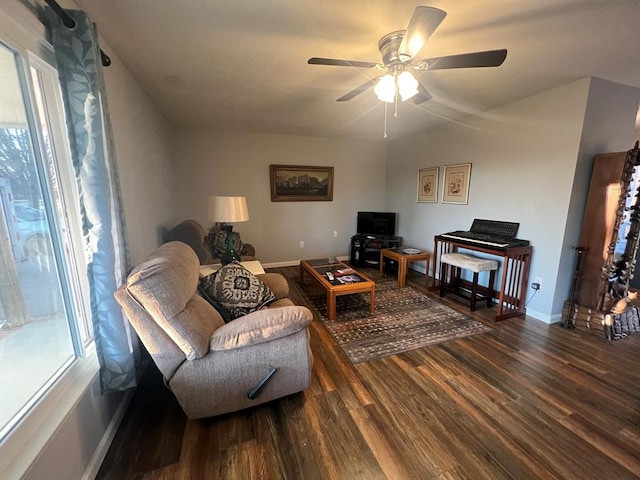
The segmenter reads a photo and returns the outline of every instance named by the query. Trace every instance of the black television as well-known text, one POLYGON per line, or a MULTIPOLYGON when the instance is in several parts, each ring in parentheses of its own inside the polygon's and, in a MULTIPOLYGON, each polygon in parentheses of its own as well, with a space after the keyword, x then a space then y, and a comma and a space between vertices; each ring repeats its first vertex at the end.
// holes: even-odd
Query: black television
POLYGON ((396 220, 396 213, 382 212, 357 212, 357 233, 361 234, 383 236, 395 236, 396 220))

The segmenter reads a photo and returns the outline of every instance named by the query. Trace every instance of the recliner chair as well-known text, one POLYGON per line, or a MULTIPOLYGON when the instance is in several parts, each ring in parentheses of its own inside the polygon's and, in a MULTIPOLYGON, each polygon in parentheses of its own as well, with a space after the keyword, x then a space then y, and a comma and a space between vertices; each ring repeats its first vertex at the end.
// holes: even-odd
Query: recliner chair
MULTIPOLYGON (((180 241, 192 247, 199 259, 201 265, 220 263, 220 255, 217 256, 209 242, 210 239, 215 243, 217 231, 213 233, 213 238, 209 238, 212 234, 207 235, 201 224, 195 220, 190 219, 183 221, 165 233, 163 242, 180 241)), ((253 245, 244 242, 240 252, 242 261, 251 260, 256 260, 255 255, 255 249, 253 245)), ((237 237, 236 241, 241 242, 237 232, 232 232, 237 237)))
POLYGON ((312 314, 306 307, 296 306, 288 299, 288 285, 283 275, 268 273, 258 276, 271 290, 276 298, 268 307, 243 316, 225 324, 219 313, 197 293, 200 262, 192 248, 181 242, 170 242, 161 246, 149 256, 147 260, 133 270, 115 296, 181 406, 189 418, 201 418, 243 409, 304 390, 310 386, 312 359, 309 344, 308 326, 312 320, 312 314))

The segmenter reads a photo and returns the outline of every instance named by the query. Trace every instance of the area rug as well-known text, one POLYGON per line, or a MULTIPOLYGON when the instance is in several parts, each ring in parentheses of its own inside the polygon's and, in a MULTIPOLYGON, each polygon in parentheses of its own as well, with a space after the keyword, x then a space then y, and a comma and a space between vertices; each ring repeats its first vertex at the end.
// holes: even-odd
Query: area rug
POLYGON ((379 274, 362 271, 376 282, 376 307, 374 315, 369 312, 369 294, 356 294, 337 297, 336 320, 330 322, 327 317, 326 294, 316 282, 306 276, 304 284, 300 284, 298 278, 291 278, 309 302, 314 313, 323 323, 352 363, 356 364, 415 349, 490 331, 490 327, 442 304, 410 286, 398 288, 396 278, 386 274, 379 280, 379 274))

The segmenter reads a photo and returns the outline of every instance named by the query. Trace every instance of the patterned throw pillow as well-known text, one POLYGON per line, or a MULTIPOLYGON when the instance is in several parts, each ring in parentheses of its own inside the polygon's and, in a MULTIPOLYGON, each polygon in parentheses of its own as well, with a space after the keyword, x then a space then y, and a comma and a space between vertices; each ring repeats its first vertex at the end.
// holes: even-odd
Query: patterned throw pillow
POLYGON ((229 313, 230 318, 234 319, 260 309, 275 300, 275 296, 262 281, 239 263, 234 261, 224 266, 217 272, 200 280, 202 289, 229 313))

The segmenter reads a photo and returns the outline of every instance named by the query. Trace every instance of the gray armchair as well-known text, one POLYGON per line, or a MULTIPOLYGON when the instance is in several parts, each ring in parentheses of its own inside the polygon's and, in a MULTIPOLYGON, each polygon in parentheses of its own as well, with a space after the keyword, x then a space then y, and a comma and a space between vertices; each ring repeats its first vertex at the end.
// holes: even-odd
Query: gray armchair
POLYGON ((288 298, 288 285, 285 278, 275 273, 262 274, 259 278, 270 287, 276 298, 268 307, 243 316, 225 324, 219 313, 197 293, 200 263, 193 249, 181 242, 169 242, 160 247, 144 262, 133 270, 115 296, 181 406, 189 418, 201 418, 243 409, 304 390, 310 386, 312 359, 309 344, 308 326, 312 320, 312 314, 307 308, 294 305, 288 298))
MULTIPOLYGON (((220 242, 218 236, 219 231, 215 228, 207 235, 201 224, 195 220, 190 219, 181 222, 173 228, 166 232, 163 239, 164 242, 176 241, 180 241, 190 246, 196 252, 201 265, 220 263, 220 251, 216 248, 220 242)), ((251 260, 256 260, 255 255, 255 249, 252 244, 244 243, 240 252, 242 261, 251 260)), ((233 232, 235 242, 240 242, 239 233, 233 232)))

